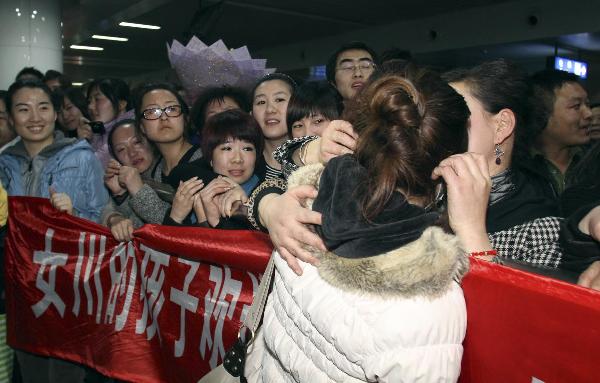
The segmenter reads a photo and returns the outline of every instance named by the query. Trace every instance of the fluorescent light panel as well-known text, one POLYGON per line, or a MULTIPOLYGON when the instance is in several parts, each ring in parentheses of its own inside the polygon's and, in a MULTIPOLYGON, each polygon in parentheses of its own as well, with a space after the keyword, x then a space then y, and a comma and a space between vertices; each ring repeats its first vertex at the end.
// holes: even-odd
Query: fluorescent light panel
POLYGON ((100 35, 93 35, 92 38, 95 39, 104 40, 119 41, 124 42, 128 41, 128 38, 119 37, 100 35))
POLYGON ((86 50, 98 51, 102 51, 105 49, 101 47, 90 46, 78 45, 71 45, 70 47, 71 49, 86 50))
POLYGON ((72 86, 74 86, 78 87, 83 86, 83 82, 72 82, 72 86))
POLYGON ((126 22, 120 22, 119 24, 120 26, 137 28, 157 30, 161 28, 160 26, 151 25, 134 23, 126 22))

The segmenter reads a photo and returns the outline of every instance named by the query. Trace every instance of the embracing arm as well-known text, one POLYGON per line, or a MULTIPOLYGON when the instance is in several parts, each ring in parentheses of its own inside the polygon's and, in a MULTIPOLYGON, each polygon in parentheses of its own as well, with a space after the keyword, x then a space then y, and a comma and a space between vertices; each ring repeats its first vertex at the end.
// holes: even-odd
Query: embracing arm
POLYGON ((284 143, 277 148, 273 154, 273 156, 277 162, 281 164, 284 177, 287 179, 289 175, 303 165, 301 157, 307 149, 307 145, 311 142, 319 138, 316 136, 304 136, 285 141, 284 143))
POLYGON ((321 225, 321 214, 312 211, 303 205, 305 199, 314 199, 318 193, 314 187, 307 185, 293 187, 286 191, 287 186, 283 180, 267 180, 253 191, 248 201, 248 218, 254 227, 260 230, 267 231, 275 248, 281 256, 295 273, 301 276, 302 270, 296 258, 308 263, 317 264, 317 259, 304 247, 308 245, 326 251, 324 243, 319 236, 309 229, 307 225, 321 225))
POLYGON ((286 178, 301 166, 319 163, 327 163, 330 159, 343 154, 353 153, 356 147, 356 141, 358 137, 350 123, 342 120, 333 120, 325 129, 321 137, 315 136, 308 136, 292 139, 287 141, 279 147, 274 153, 274 157, 282 166, 283 173, 286 178))

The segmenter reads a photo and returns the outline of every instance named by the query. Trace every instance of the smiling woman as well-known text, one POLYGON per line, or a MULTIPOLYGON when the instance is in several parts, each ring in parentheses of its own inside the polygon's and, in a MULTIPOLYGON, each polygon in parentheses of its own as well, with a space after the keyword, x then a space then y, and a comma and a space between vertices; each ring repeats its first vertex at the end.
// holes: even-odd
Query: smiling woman
MULTIPOLYGON (((84 140, 79 141, 75 138, 65 138, 61 132, 55 130, 55 122, 57 118, 56 105, 53 101, 48 87, 41 82, 17 81, 9 89, 6 100, 10 119, 21 140, 4 151, 0 157, 0 181, 10 196, 30 196, 48 198, 57 209, 64 212, 95 221, 99 220, 101 210, 109 200, 102 181, 102 169, 89 144, 84 140)), ((16 351, 24 381, 44 381, 43 376, 48 377, 50 371, 83 376, 85 372, 83 368, 73 363, 51 358, 36 356, 23 351, 16 351)))
POLYGON ((259 166, 258 173, 268 179, 282 177, 281 166, 273 157, 273 153, 277 147, 289 138, 286 121, 286 116, 288 103, 296 87, 295 81, 290 77, 284 74, 278 73, 274 73, 264 77, 257 82, 252 93, 253 97, 252 113, 261 128, 265 141, 263 152, 264 162, 260 161, 259 166))
POLYGON ((0 157, 1 168, 0 178, 9 195, 23 195, 43 197, 49 197, 53 194, 69 193, 72 205, 68 211, 84 218, 98 220, 102 206, 106 203, 108 197, 102 183, 100 166, 87 142, 64 138, 63 133, 55 130, 55 124, 57 117, 56 108, 49 89, 42 82, 16 81, 9 89, 6 100, 10 118, 17 134, 21 137, 21 141, 6 150, 0 157), (28 169, 25 173, 21 169, 28 169))
POLYGON ((204 152, 215 173, 228 177, 237 183, 242 185, 252 178, 256 179, 253 186, 257 186, 258 177, 253 174, 258 152, 262 152, 263 140, 259 126, 253 118, 243 111, 237 110, 232 110, 218 114, 209 121, 205 128, 205 140, 203 144, 204 152))
POLYGON ((29 155, 32 157, 36 156, 41 150, 53 142, 54 127, 57 115, 49 96, 42 88, 24 87, 17 90, 12 94, 8 94, 13 98, 9 101, 10 105, 10 114, 13 125, 16 132, 21 138, 29 155))

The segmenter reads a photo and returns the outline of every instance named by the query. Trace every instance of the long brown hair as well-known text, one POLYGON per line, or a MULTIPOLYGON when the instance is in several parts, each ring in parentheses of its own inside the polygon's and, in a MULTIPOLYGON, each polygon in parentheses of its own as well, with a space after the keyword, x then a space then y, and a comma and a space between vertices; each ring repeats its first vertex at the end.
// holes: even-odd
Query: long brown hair
POLYGON ((396 189, 401 189, 406 196, 421 198, 426 206, 435 199, 435 184, 431 179, 432 170, 445 158, 453 154, 465 151, 467 142, 467 123, 469 112, 463 98, 448 85, 433 71, 409 65, 401 72, 383 72, 376 75, 356 98, 348 117, 359 136, 356 153, 357 160, 367 169, 369 175, 362 203, 362 211, 365 219, 371 220, 382 211, 396 189))

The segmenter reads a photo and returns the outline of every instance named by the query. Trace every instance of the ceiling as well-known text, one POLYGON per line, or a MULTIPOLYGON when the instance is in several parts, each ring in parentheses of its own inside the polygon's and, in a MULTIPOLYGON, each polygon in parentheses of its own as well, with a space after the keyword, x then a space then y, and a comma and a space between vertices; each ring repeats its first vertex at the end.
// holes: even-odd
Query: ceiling
MULTIPOLYGON (((477 7, 483 7, 509 2, 494 0, 435 0, 409 1, 373 0, 358 2, 343 0, 176 0, 60 0, 62 9, 64 42, 64 71, 76 81, 85 81, 91 78, 111 76, 129 78, 142 74, 169 70, 166 45, 176 38, 184 44, 194 34, 209 44, 221 38, 230 49, 246 45, 252 53, 272 46, 280 46, 402 21, 414 20, 477 7), (158 31, 121 27, 117 25, 121 20, 162 26, 158 31), (91 39, 92 34, 128 37, 128 42, 103 41, 91 39), (71 44, 103 46, 105 51, 99 52, 74 50, 69 48, 71 44)), ((504 57, 522 62, 526 65, 528 60, 553 55, 556 43, 562 48, 558 52, 577 56, 581 52, 600 52, 600 33, 581 33, 556 38, 419 54, 416 58, 422 62, 442 66, 466 65, 496 57, 504 57)), ((269 66, 277 67, 277 62, 269 62, 269 66)))
POLYGON ((166 51, 166 43, 176 39, 185 43, 193 34, 199 37, 206 43, 211 43, 221 38, 229 48, 247 45, 251 53, 264 48, 344 33, 350 31, 403 20, 415 19, 465 8, 478 7, 500 2, 489 0, 473 0, 451 1, 444 0, 410 1, 371 0, 360 4, 339 0, 251 0, 241 1, 219 0, 61 0, 63 20, 65 72, 78 80, 84 80, 89 77, 110 75, 125 77, 169 67, 166 51), (120 20, 161 26, 160 30, 154 31, 117 26, 120 20), (127 43, 91 39, 92 33, 130 38, 127 43), (68 48, 72 44, 102 46, 105 50, 101 52, 75 50, 68 48))

